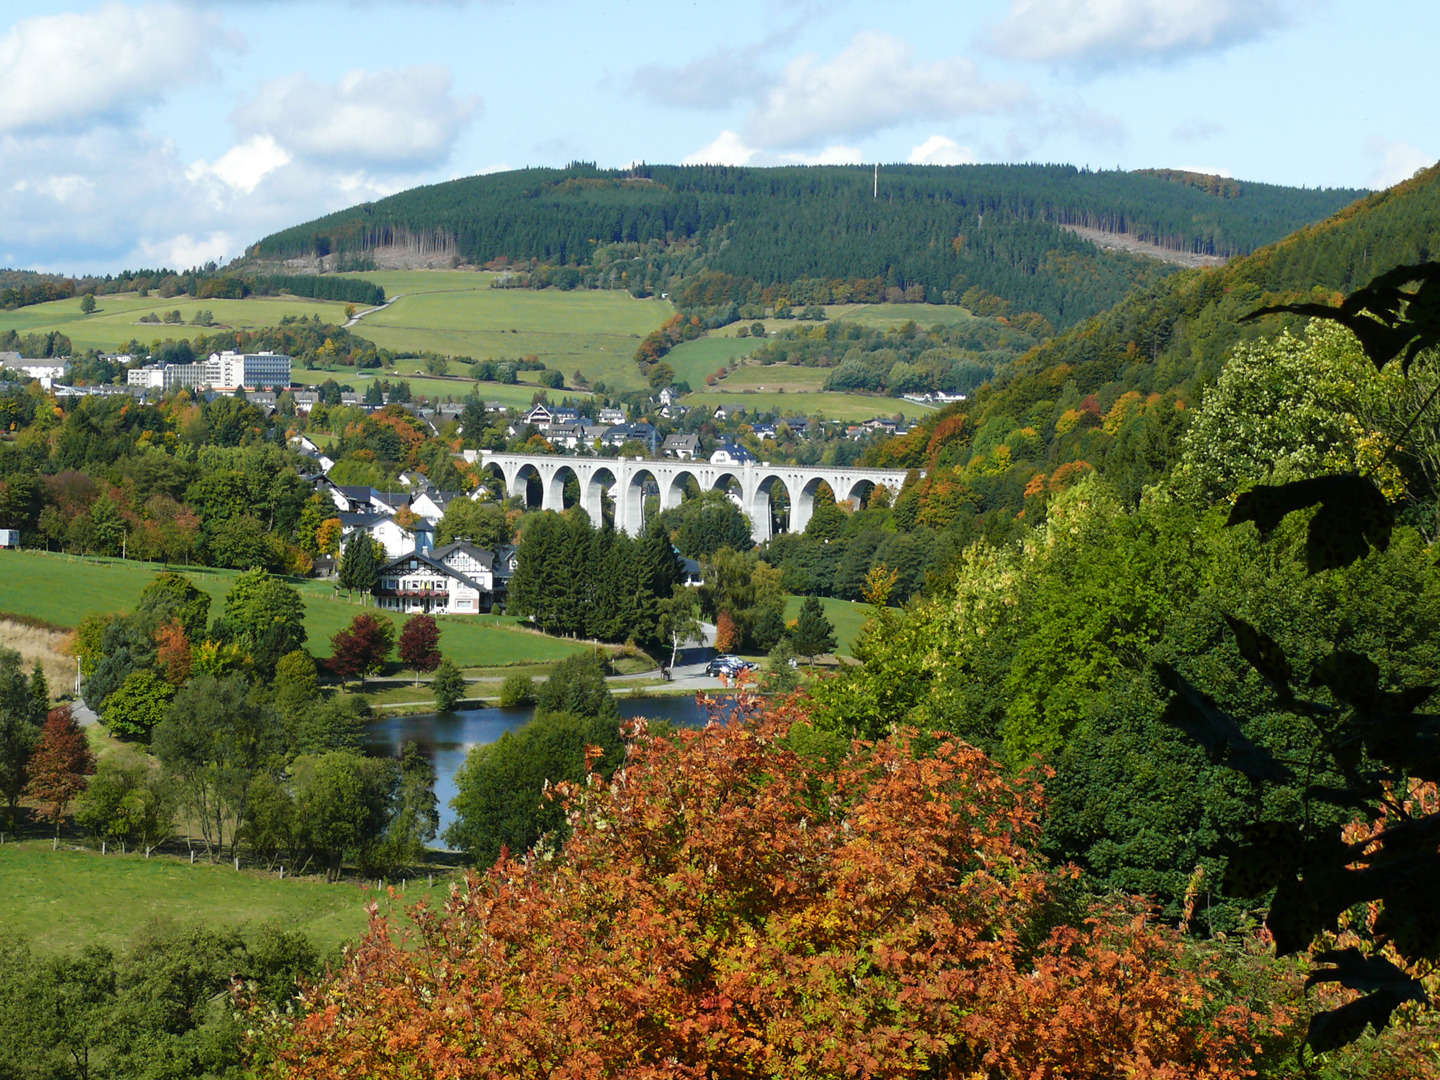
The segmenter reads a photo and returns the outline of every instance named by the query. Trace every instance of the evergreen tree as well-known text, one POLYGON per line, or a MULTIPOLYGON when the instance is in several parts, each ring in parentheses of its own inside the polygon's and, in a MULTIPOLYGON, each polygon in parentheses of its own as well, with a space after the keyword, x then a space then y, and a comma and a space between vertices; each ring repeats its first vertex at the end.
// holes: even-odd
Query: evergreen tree
POLYGON ((379 574, 380 564, 375 551, 374 544, 365 532, 357 530, 345 544, 338 573, 340 584, 350 592, 358 590, 366 594, 373 589, 379 574))
POLYGON ((814 596, 809 596, 803 601, 797 622, 791 636, 792 643, 796 652, 811 659, 818 655, 832 651, 837 646, 833 625, 825 614, 819 598, 814 596))

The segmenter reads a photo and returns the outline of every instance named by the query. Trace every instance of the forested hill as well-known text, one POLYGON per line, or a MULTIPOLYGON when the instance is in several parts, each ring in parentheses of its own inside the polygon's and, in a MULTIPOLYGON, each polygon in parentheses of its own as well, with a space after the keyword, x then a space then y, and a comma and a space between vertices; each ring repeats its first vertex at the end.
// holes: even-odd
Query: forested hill
POLYGON ((1247 252, 1329 214, 1363 194, 1357 191, 1296 189, 1172 173, 1097 172, 1056 165, 938 167, 894 164, 880 168, 877 198, 871 167, 796 167, 642 166, 621 172, 579 166, 492 174, 423 187, 353 208, 268 236, 246 254, 260 260, 329 258, 340 266, 361 264, 369 251, 394 246, 449 253, 476 265, 502 260, 590 269, 586 283, 643 292, 676 288, 705 269, 714 272, 706 288, 710 301, 820 303, 896 296, 938 303, 999 297, 1014 311, 1034 310, 1063 327, 1113 305, 1134 286, 1151 283, 1166 272, 1152 261, 1101 251, 1063 226, 1095 227, 1181 251, 1228 256, 1247 252))
POLYGON ((1180 272, 1027 353, 975 396, 873 452, 874 464, 931 469, 914 498, 947 498, 983 512, 1019 513, 1030 496, 1050 490, 1080 470, 1097 469, 1130 498, 1174 465, 1187 410, 1198 403, 1237 343, 1276 335, 1303 322, 1299 317, 1276 317, 1241 323, 1240 317, 1262 306, 1305 298, 1329 304, 1393 266, 1417 263, 1440 256, 1440 169, 1440 164, 1393 188, 1369 196, 1325 220, 1219 268, 1180 272))

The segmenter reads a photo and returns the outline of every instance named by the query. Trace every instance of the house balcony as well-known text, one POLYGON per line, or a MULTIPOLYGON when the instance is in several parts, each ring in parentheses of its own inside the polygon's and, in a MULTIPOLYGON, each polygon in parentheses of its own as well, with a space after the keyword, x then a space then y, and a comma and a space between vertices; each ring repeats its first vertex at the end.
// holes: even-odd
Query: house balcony
POLYGON ((429 588, 421 589, 387 588, 383 586, 378 586, 375 590, 376 595, 403 598, 424 598, 428 597, 440 599, 447 599, 450 591, 446 588, 429 588))

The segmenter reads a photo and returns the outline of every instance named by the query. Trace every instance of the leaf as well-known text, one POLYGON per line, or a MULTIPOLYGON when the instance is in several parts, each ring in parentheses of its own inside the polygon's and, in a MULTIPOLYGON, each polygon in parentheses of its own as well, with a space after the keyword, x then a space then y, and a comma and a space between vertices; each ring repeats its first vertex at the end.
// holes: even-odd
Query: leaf
POLYGON ((1162 684, 1175 695, 1162 715, 1163 720, 1187 733, 1199 743, 1213 762, 1224 764, 1256 781, 1287 782, 1294 778, 1291 771, 1275 759, 1271 753, 1247 737, 1233 716, 1216 706, 1214 702, 1195 688, 1170 665, 1161 663, 1154 668, 1162 684))
POLYGON ((1293 671, 1283 650, 1275 640, 1239 618, 1226 614, 1224 618, 1234 634, 1241 654, 1251 665, 1276 691, 1284 704, 1294 699, 1289 685, 1293 671))
POLYGON ((1311 303, 1282 304, 1260 308, 1240 318, 1242 322, 1281 312, 1311 316, 1341 323, 1355 334, 1367 356, 1379 371, 1403 351, 1402 370, 1407 374, 1414 357, 1423 350, 1440 343, 1440 263, 1428 262, 1423 264, 1401 265, 1376 277, 1368 284, 1352 293, 1337 307, 1311 303), (1403 286, 1418 282, 1416 291, 1406 292, 1403 286))
POLYGON ((1395 1009, 1407 1000, 1426 1002, 1427 997, 1420 982, 1382 956, 1368 955, 1353 947, 1320 953, 1314 958, 1318 963, 1334 965, 1313 972, 1306 980, 1306 989, 1323 982, 1332 982, 1367 995, 1336 1009, 1312 1016, 1305 1043, 1318 1053, 1351 1043, 1371 1024, 1378 1033, 1386 1026, 1395 1009))
POLYGON ((1244 898, 1255 898, 1278 885, 1283 878, 1294 873, 1301 844, 1300 828, 1297 824, 1285 822, 1263 822, 1246 827, 1240 840, 1229 853, 1221 888, 1227 895, 1244 898))
POLYGON ((1347 650, 1336 650, 1319 661, 1312 670, 1311 684, 1326 686, 1337 699, 1357 708, 1369 708, 1375 704, 1378 694, 1379 672, 1378 665, 1367 656, 1347 650))
POLYGON ((1370 479, 1354 474, 1339 474, 1274 485, 1259 485, 1238 496, 1225 525, 1230 526, 1253 520, 1262 538, 1268 538, 1288 514, 1319 505, 1311 520, 1307 537, 1307 565, 1310 572, 1346 566, 1364 556, 1372 547, 1383 552, 1388 546, 1393 526, 1393 512, 1383 495, 1370 479))

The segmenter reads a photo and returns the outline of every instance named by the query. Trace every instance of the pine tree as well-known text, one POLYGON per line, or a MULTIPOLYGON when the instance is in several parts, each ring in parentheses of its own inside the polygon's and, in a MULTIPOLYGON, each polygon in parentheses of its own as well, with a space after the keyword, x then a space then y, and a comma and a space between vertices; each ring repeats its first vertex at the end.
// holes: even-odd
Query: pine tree
POLYGON ((349 591, 357 590, 368 593, 374 586, 379 574, 380 565, 375 553, 374 544, 365 532, 357 530, 345 544, 338 573, 340 584, 349 591))
POLYGON ((813 660, 815 656, 831 651, 837 646, 833 625, 825 614, 819 598, 815 596, 807 596, 802 604, 797 623, 791 635, 793 646, 796 652, 813 660))

